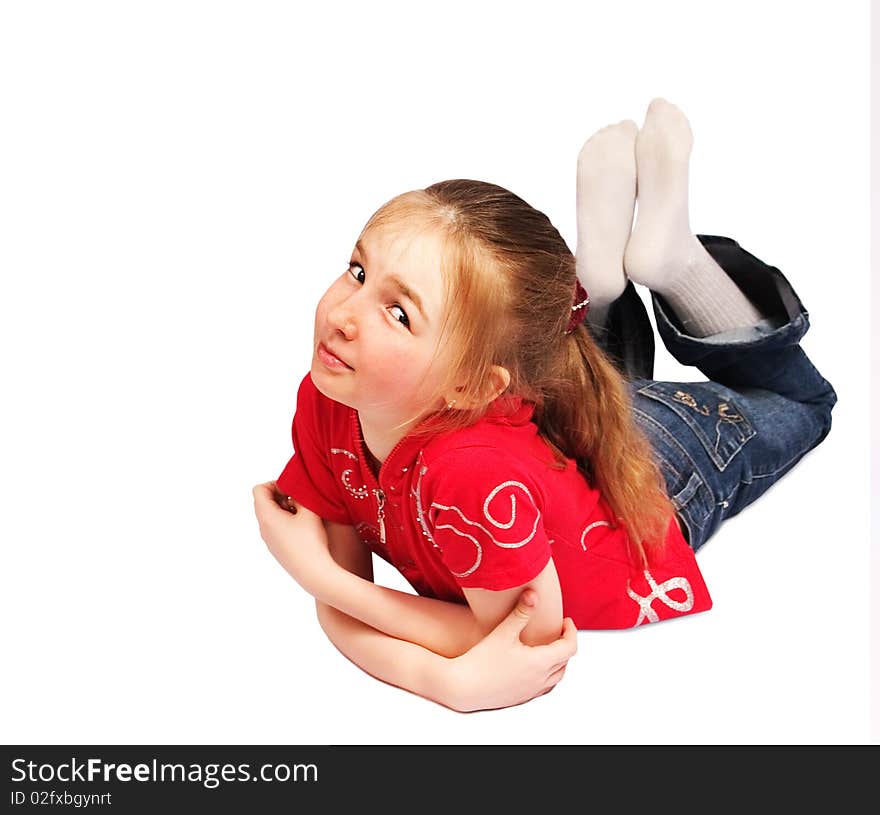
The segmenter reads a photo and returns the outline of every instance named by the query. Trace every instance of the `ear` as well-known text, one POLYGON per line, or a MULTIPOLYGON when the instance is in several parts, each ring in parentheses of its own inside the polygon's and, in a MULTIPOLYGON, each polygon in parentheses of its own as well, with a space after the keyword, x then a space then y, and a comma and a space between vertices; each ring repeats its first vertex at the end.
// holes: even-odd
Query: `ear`
POLYGON ((452 403, 452 409, 468 409, 480 407, 491 402, 507 390, 510 382, 510 372, 505 368, 498 365, 493 365, 488 378, 484 384, 482 393, 469 398, 464 395, 464 386, 457 387, 445 399, 447 407, 452 403))

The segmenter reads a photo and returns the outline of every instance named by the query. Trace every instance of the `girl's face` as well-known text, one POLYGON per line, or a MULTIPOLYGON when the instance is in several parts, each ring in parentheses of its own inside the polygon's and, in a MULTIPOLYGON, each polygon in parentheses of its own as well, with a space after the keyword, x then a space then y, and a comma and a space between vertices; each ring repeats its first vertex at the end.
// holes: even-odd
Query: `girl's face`
POLYGON ((317 306, 311 374, 317 389, 330 398, 354 408, 374 421, 389 428, 443 407, 443 399, 430 400, 446 371, 442 358, 435 360, 446 306, 439 264, 442 249, 440 240, 431 232, 415 233, 404 228, 391 230, 379 227, 362 237, 355 246, 349 265, 329 288, 317 306))

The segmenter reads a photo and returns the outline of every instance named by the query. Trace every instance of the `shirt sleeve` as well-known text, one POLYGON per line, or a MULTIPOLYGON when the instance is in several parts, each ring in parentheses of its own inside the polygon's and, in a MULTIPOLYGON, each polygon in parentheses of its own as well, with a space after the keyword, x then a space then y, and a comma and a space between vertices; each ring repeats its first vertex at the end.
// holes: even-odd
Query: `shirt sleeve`
POLYGON ((483 446, 453 450, 442 454, 427 471, 425 484, 430 502, 429 517, 434 542, 440 551, 442 561, 462 588, 481 588, 500 591, 520 586, 532 581, 543 569, 551 557, 550 544, 544 528, 542 513, 542 494, 527 466, 505 451, 483 446))
POLYGON ((332 403, 317 390, 308 373, 300 384, 297 396, 297 405, 292 424, 292 441, 294 453, 276 480, 278 490, 327 520, 347 524, 352 524, 342 492, 330 465, 330 434, 333 418, 329 409, 332 403))

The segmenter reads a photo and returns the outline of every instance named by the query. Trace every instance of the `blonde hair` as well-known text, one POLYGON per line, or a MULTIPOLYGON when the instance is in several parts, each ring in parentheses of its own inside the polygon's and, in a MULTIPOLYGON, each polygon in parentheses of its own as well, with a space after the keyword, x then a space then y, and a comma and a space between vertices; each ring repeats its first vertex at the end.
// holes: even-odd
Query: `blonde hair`
POLYGON ((548 217, 505 188, 485 182, 457 178, 405 193, 386 202, 366 223, 362 235, 379 228, 433 231, 443 237, 444 257, 439 259, 448 306, 442 332, 450 359, 447 378, 437 390, 437 398, 464 384, 462 404, 474 401, 476 407, 440 411, 428 424, 432 435, 470 426, 484 416, 492 399, 486 391, 494 364, 508 369, 511 379, 507 391, 535 404, 534 419, 540 434, 554 454, 559 467, 564 469, 566 456, 575 460, 579 470, 607 501, 641 557, 664 543, 673 508, 649 443, 633 421, 626 382, 583 325, 566 335, 576 280, 574 256, 548 217))

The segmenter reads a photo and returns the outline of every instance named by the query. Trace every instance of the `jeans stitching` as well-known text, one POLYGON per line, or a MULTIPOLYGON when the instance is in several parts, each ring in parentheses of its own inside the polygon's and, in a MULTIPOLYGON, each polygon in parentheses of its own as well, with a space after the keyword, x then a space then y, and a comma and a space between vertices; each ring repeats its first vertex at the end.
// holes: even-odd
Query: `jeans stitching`
POLYGON ((661 424, 653 417, 637 408, 633 406, 632 411, 655 427, 670 441, 677 447, 682 454, 689 462, 694 471, 699 473, 700 471, 686 447, 663 425, 661 424))
POLYGON ((788 468, 795 463, 812 448, 808 449, 809 450, 799 452, 782 464, 776 469, 770 472, 753 475, 752 479, 748 482, 741 482, 748 484, 755 480, 760 479, 773 477, 779 474, 783 470, 788 468))
MULTIPOLYGON (((651 416, 645 413, 632 405, 632 412, 655 427, 671 442, 677 447, 687 461, 689 461, 693 472, 697 474, 703 485, 714 499, 712 492, 690 454, 674 435, 671 434, 664 426, 660 424, 651 416)), ((702 523, 688 513, 686 507, 683 507, 678 511, 683 514, 687 514, 689 520, 692 520, 702 532, 706 524, 711 517, 711 512, 705 516, 702 523)), ((678 472, 676 468, 672 468, 681 480, 682 474, 678 472)), ((659 455, 661 454, 655 448, 655 452, 659 455)))
MULTIPOLYGON (((732 404, 745 427, 738 430, 741 437, 734 451, 725 460, 718 449, 721 437, 716 435, 716 444, 712 445, 707 431, 694 419, 678 409, 675 405, 687 404, 665 393, 658 385, 667 384, 678 386, 687 384, 698 385, 700 383, 663 383, 655 381, 650 384, 638 389, 638 393, 663 405, 673 412, 679 419, 685 423, 707 453, 719 472, 724 472, 733 461, 742 451, 745 445, 758 434, 752 423, 739 406, 736 400, 731 396, 724 398, 724 402, 732 404)), ((717 399, 721 399, 722 395, 708 387, 709 392, 717 399)), ((722 420, 720 417, 716 425, 716 434, 718 434, 722 420)))

